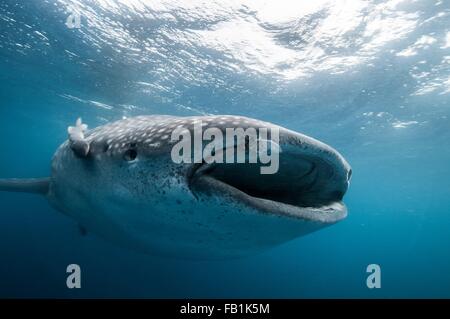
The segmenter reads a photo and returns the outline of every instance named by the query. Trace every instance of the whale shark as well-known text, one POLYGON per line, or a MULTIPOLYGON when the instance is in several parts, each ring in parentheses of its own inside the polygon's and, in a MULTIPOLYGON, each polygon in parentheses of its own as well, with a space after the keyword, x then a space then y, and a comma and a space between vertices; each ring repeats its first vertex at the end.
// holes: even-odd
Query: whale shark
POLYGON ((51 177, 23 179, 0 179, 0 191, 26 192, 44 195, 54 208, 73 219, 84 229, 117 244, 149 254, 176 258, 213 259, 242 257, 259 253, 288 241, 334 224, 348 216, 343 198, 349 186, 352 172, 351 167, 341 154, 330 146, 313 138, 275 124, 241 116, 221 115, 183 117, 163 115, 150 115, 126 118, 90 129, 79 118, 75 125, 68 128, 68 138, 56 151, 51 162, 51 177), (199 120, 205 128, 214 127, 225 132, 226 128, 269 128, 278 130, 279 168, 275 174, 260 174, 261 163, 209 163, 205 162, 179 163, 171 160, 171 151, 175 142, 171 138, 172 131, 181 128, 191 131, 199 120))

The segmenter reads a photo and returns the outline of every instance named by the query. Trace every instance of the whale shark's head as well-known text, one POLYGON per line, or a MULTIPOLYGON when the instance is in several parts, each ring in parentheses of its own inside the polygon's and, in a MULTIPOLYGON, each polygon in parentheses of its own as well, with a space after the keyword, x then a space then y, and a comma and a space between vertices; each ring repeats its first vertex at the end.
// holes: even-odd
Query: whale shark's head
MULTIPOLYGON (((150 253, 179 257, 219 258, 245 255, 260 251, 324 227, 345 218, 347 212, 342 200, 347 190, 351 174, 350 166, 338 152, 317 140, 273 124, 243 117, 229 116, 182 117, 160 116, 141 116, 122 120, 96 128, 63 144, 55 154, 52 166, 53 170, 49 195, 51 202, 62 211, 71 216, 87 229, 108 238, 150 253), (271 148, 271 154, 277 156, 276 172, 262 175, 262 167, 267 167, 271 163, 218 163, 202 159, 193 163, 174 161, 173 149, 177 142, 173 140, 173 131, 181 129, 192 133, 192 141, 195 137, 194 126, 200 121, 203 129, 214 127, 225 134, 228 128, 247 128, 277 130, 277 148, 271 148)), ((222 151, 216 147, 215 152, 222 151)))

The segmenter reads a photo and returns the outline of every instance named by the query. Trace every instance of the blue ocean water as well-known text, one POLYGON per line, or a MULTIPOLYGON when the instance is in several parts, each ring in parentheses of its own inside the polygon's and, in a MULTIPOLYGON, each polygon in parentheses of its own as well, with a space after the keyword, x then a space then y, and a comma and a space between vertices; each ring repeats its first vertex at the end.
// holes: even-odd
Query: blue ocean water
POLYGON ((28 194, 0 193, 0 297, 191 297, 327 298, 332 297, 450 297, 450 2, 445 0, 331 1, 252 1, 34 0, 24 1, 2 0, 0 4, 0 178, 49 176, 51 157, 56 149, 67 137, 67 128, 80 116, 92 127, 127 116, 146 114, 196 115, 203 114, 238 114, 270 121, 320 139, 338 149, 352 165, 354 175, 345 200, 350 214, 344 221, 256 256, 231 261, 191 261, 167 259, 144 255, 118 247, 91 234, 82 237, 75 222, 51 208, 44 198, 28 194), (78 263, 82 270, 82 289, 66 288, 66 265, 78 263), (370 264, 381 265, 381 289, 368 289, 366 267, 370 264))

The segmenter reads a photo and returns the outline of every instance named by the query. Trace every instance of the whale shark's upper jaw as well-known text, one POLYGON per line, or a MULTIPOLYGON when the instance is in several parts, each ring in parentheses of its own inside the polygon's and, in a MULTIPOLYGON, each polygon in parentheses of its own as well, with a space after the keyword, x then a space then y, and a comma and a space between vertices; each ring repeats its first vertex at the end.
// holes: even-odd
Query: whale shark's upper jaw
POLYGON ((281 152, 279 156, 279 171, 274 174, 260 174, 260 164, 198 164, 193 166, 188 177, 191 191, 195 194, 212 194, 234 202, 238 202, 259 212, 279 215, 324 223, 334 223, 346 217, 347 209, 342 200, 348 187, 352 169, 339 153, 327 145, 298 133, 283 129, 280 139, 281 152))

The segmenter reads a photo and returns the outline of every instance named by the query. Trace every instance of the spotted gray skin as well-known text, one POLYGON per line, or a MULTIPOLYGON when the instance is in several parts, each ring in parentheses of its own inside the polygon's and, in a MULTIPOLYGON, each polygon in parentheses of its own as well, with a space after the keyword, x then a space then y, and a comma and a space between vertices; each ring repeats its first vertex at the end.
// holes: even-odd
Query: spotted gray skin
POLYGON ((139 116, 121 120, 89 130, 76 144, 67 141, 60 146, 53 157, 51 178, 42 179, 18 180, 0 180, 0 190, 33 192, 44 194, 55 208, 74 219, 86 230, 127 247, 151 254, 185 258, 227 258, 253 254, 330 225, 346 217, 347 211, 342 199, 348 187, 351 174, 350 166, 340 154, 328 145, 306 136, 270 123, 239 116, 205 116, 199 117, 139 116), (280 133, 280 170, 274 175, 260 175, 259 164, 176 164, 171 159, 170 153, 174 143, 170 139, 172 131, 179 126, 192 130, 193 122, 202 120, 204 127, 231 128, 278 128, 280 133), (79 141, 83 147, 78 148, 79 141))

